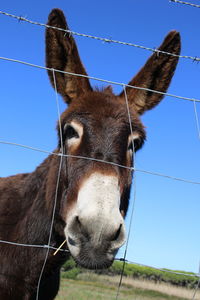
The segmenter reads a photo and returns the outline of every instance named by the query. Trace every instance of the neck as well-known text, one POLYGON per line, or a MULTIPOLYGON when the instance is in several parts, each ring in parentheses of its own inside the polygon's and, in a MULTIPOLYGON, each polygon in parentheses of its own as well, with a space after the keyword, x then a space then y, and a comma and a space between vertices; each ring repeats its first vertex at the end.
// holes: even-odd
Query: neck
POLYGON ((63 193, 61 179, 57 187, 60 158, 59 156, 50 155, 34 172, 27 175, 23 183, 26 187, 22 201, 25 206, 22 210, 24 211, 23 221, 19 221, 20 231, 18 227, 16 232, 23 232, 23 239, 26 243, 35 244, 47 244, 49 239, 50 229, 53 221, 51 245, 57 247, 61 244, 64 239, 64 227, 65 225, 60 216, 60 211, 61 199, 63 193), (55 208, 55 214, 53 213, 55 208))

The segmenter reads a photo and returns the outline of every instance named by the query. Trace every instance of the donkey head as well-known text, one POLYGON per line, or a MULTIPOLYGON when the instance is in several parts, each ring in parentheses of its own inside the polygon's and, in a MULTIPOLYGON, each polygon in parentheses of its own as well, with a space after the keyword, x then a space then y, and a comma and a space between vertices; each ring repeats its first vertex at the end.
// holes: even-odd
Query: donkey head
MULTIPOLYGON (((145 139, 145 132, 139 116, 159 103, 164 95, 150 91, 128 87, 119 95, 114 95, 109 87, 101 91, 93 90, 88 79, 87 74, 80 59, 76 45, 72 36, 66 32, 48 27, 46 33, 46 66, 63 72, 55 72, 55 78, 52 71, 48 71, 51 83, 63 97, 65 102, 69 104, 68 109, 61 115, 61 122, 62 134, 58 136, 62 142, 65 154, 70 155, 63 158, 62 175, 62 182, 65 187, 62 198, 62 217, 66 224, 64 231, 66 236, 68 247, 75 260, 81 265, 88 268, 96 268, 107 267, 111 264, 118 249, 125 241, 125 233, 124 218, 127 212, 132 176, 130 169, 132 165, 132 152, 141 148, 145 139), (131 131, 127 112, 126 97, 128 98, 132 130, 131 131), (68 73, 80 74, 85 76, 75 76, 68 73), (87 160, 82 157, 90 158, 94 160, 87 160), (82 156, 78 158, 74 156, 82 156)), ((166 92, 176 67, 178 60, 177 55, 171 56, 160 53, 154 53, 135 77, 130 81, 129 85, 166 92)), ((180 35, 175 31, 171 31, 158 50, 176 54, 180 53, 180 35)), ((63 12, 55 8, 49 15, 48 25, 69 30, 63 12)))

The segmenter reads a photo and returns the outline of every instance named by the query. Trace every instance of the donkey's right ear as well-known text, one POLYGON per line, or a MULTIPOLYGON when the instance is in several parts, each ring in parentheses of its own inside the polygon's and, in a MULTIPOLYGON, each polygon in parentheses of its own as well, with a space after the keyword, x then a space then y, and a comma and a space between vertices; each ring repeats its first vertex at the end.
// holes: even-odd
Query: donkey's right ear
POLYGON ((59 93, 64 97, 65 102, 70 103, 74 99, 83 93, 87 92, 92 90, 88 78, 71 75, 65 73, 64 72, 68 72, 88 76, 84 68, 80 59, 76 44, 71 34, 65 31, 55 29, 50 27, 55 27, 60 28, 65 30, 69 30, 65 17, 62 11, 58 9, 53 9, 49 15, 46 32, 46 67, 62 71, 63 73, 55 71, 55 79, 54 78, 53 71, 48 70, 48 74, 51 82, 55 89, 55 80, 56 78, 56 88, 59 93))

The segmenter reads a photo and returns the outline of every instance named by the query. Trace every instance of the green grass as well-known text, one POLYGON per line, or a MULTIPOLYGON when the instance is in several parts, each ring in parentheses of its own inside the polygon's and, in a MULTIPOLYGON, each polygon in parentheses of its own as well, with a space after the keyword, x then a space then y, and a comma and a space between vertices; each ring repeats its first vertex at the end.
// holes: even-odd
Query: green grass
MULTIPOLYGON (((138 265, 126 263, 125 266, 123 276, 123 283, 120 289, 118 300, 179 300, 191 299, 194 290, 198 281, 197 277, 191 277, 186 274, 178 275, 172 273, 168 273, 148 267, 138 266, 138 265)), ((123 263, 119 261, 115 261, 109 269, 103 270, 91 271, 78 267, 74 261, 70 258, 63 266, 62 278, 60 291, 56 299, 57 300, 116 300, 118 286, 123 263)), ((198 292, 198 299, 200 299, 200 293, 198 292)))
MULTIPOLYGON (((112 284, 109 282, 107 283, 99 281, 98 282, 92 281, 75 280, 62 278, 61 284, 60 291, 56 299, 57 300, 115 300, 117 292, 117 286, 112 284)), ((123 286, 120 290, 119 300, 154 300, 152 299, 161 300, 185 300, 185 298, 175 297, 164 294, 160 292, 155 291, 151 291, 125 286, 123 286)))

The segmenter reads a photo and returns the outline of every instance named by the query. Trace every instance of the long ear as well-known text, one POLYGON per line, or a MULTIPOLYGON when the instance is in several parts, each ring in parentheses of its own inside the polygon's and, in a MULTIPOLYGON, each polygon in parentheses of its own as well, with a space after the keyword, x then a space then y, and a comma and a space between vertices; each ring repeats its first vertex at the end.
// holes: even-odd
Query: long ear
MULTIPOLYGON (((171 31, 166 37, 162 44, 158 50, 166 52, 175 54, 174 56, 156 52, 150 57, 144 66, 134 78, 130 81, 129 85, 155 90, 166 93, 174 73, 178 60, 178 56, 176 56, 180 54, 180 34, 175 31, 171 31)), ((162 99, 163 95, 156 93, 148 91, 131 88, 127 86, 126 91, 128 98, 129 104, 136 110, 138 114, 141 114, 157 105, 162 99)), ((124 97, 124 92, 120 93, 120 97, 124 97)))
MULTIPOLYGON (((46 32, 46 67, 54 69, 73 73, 78 74, 87 75, 79 56, 76 44, 73 37, 68 33, 55 29, 47 27, 46 32)), ((88 78, 83 77, 79 77, 58 72, 55 72, 56 82, 56 86, 58 91, 64 98, 65 102, 69 103, 75 98, 81 94, 88 91, 92 91, 88 78)), ((62 11, 58 9, 53 9, 49 16, 47 25, 64 29, 69 30, 65 17, 62 11)), ((48 74, 51 82, 55 89, 54 82, 53 72, 50 70, 48 70, 48 74)))

